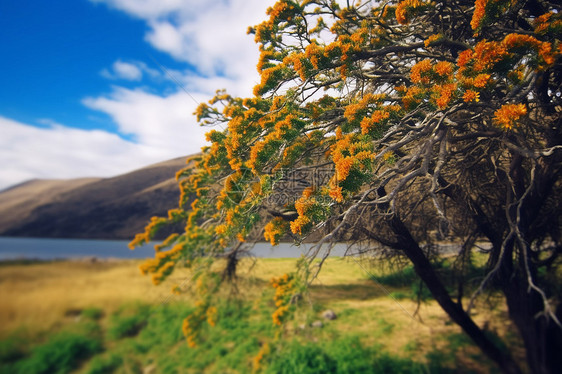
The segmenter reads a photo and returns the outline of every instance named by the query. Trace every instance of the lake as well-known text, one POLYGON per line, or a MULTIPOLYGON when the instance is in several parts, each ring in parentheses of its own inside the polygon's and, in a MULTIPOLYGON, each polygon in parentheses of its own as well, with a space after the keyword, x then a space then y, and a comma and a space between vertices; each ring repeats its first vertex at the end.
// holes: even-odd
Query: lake
MULTIPOLYGON (((125 259, 154 257, 153 243, 133 250, 127 248, 128 241, 122 240, 104 240, 70 239, 26 238, 0 237, 0 260, 29 259, 51 260, 56 259, 93 257, 100 258, 118 258, 125 259)), ((253 256, 268 258, 297 258, 306 253, 313 244, 304 244, 298 247, 288 243, 282 243, 274 247, 267 243, 257 243, 252 251, 253 256)), ((330 254, 334 256, 343 256, 347 247, 343 244, 338 244, 330 254)))

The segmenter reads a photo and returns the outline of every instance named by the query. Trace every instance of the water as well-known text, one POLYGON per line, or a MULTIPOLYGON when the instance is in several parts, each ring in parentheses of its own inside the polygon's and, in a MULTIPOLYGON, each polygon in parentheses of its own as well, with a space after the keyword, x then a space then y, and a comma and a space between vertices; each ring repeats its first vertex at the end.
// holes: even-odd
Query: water
POLYGON ((47 260, 69 258, 94 257, 101 258, 122 258, 124 259, 152 257, 154 252, 152 246, 145 246, 138 248, 133 251, 127 248, 128 241, 120 240, 98 240, 76 239, 19 238, 0 237, 0 260, 17 259, 34 259, 47 260))
MULTIPOLYGON (((154 257, 154 250, 152 244, 131 250, 127 248, 128 241, 118 240, 59 239, 23 238, 0 237, 0 260, 27 259, 54 260, 52 259, 97 257, 95 258, 118 258, 125 259, 154 257)), ((312 244, 304 244, 298 247, 288 243, 282 243, 274 247, 267 243, 257 243, 251 252, 255 257, 274 258, 297 258, 307 253, 312 244)), ((331 252, 331 256, 343 256, 347 247, 343 244, 338 244, 331 252)))

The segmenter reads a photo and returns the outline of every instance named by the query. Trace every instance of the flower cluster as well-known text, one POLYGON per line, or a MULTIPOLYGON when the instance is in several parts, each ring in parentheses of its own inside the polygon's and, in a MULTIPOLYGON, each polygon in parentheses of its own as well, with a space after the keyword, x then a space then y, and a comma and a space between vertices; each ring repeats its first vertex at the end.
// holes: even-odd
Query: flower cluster
POLYGON ((198 328, 193 328, 193 322, 195 321, 193 317, 193 315, 190 315, 184 319, 182 325, 182 330, 183 334, 186 338, 188 346, 191 348, 193 348, 197 346, 198 333, 197 334, 198 328))
POLYGON ((262 363, 264 359, 270 352, 270 347, 268 343, 264 343, 261 347, 257 355, 252 359, 252 365, 254 374, 255 373, 260 371, 262 367, 262 363))
POLYGON ((288 227, 288 223, 280 217, 276 217, 267 224, 265 225, 264 230, 264 239, 268 241, 273 245, 277 245, 282 236, 287 232, 288 227))
POLYGON ((374 110, 370 117, 364 117, 360 124, 361 126, 361 130, 362 134, 366 134, 378 124, 382 122, 390 117, 390 113, 386 110, 374 110))
POLYGON ((332 146, 331 155, 332 160, 335 166, 335 173, 329 183, 329 196, 338 202, 344 201, 343 191, 352 192, 356 192, 363 178, 367 175, 366 173, 371 166, 375 156, 370 142, 358 139, 356 134, 351 133, 344 135, 339 135, 336 143, 332 146), (354 178, 349 178, 352 173, 354 178))
MULTIPOLYGON (((459 66, 458 75, 470 76, 472 74, 487 74, 495 70, 497 66, 502 66, 500 63, 511 60, 518 55, 522 56, 527 54, 536 55, 538 62, 538 68, 543 69, 548 66, 553 64, 560 52, 553 49, 552 43, 540 41, 533 36, 515 33, 512 33, 505 36, 503 40, 499 41, 489 41, 483 40, 477 43, 473 50, 466 50, 460 53, 457 59, 457 65, 459 66)), ((485 75, 478 78, 486 77, 485 75)), ((490 79, 488 74, 487 79, 490 79)))
POLYGON ((395 11, 396 19, 399 24, 405 25, 409 23, 409 17, 417 10, 421 10, 426 8, 432 4, 430 2, 426 2, 419 0, 402 0, 398 5, 395 11))
POLYGON ((441 61, 436 64, 435 65, 433 69, 436 74, 441 77, 447 77, 451 75, 453 71, 453 64, 449 62, 445 61, 441 61))
POLYGON ((217 315, 217 308, 214 306, 209 306, 206 310, 205 314, 206 316, 206 320, 209 325, 213 327, 216 325, 217 315))
POLYGON ((486 7, 488 3, 491 0, 476 0, 475 3, 475 8, 471 22, 471 26, 473 30, 477 30, 480 26, 484 17, 486 14, 486 7))
POLYGON ((497 17, 501 14, 508 10, 509 8, 517 3, 517 1, 511 0, 476 0, 474 10, 473 16, 470 23, 471 27, 477 34, 484 24, 489 22, 497 17))
POLYGON ((499 109, 495 111, 493 120, 495 124, 501 127, 506 130, 510 130, 518 125, 518 120, 523 116, 527 114, 527 107, 523 104, 505 104, 499 109))
POLYGON ((508 35, 504 38, 503 43, 507 49, 512 50, 521 50, 531 49, 535 52, 545 65, 553 65, 555 58, 555 54, 552 50, 552 44, 548 42, 542 42, 532 36, 514 33, 508 35))
POLYGON ((508 52, 504 44, 500 42, 490 41, 483 40, 476 44, 472 58, 474 63, 473 68, 475 72, 480 72, 490 70, 496 65, 500 62, 508 57, 508 52))
POLYGON ((434 34, 430 36, 424 41, 424 44, 426 48, 431 46, 434 43, 442 39, 443 39, 444 36, 441 34, 434 34))
POLYGON ((331 153, 332 159, 335 165, 336 171, 336 177, 339 182, 346 180, 349 175, 353 166, 364 164, 363 161, 369 161, 373 159, 375 155, 370 148, 369 144, 360 141, 354 142, 354 134, 351 133, 346 135, 341 139, 336 142, 331 153))
POLYGON ((304 53, 293 53, 283 58, 283 63, 288 66, 292 65, 294 69, 303 81, 309 77, 311 72, 314 65, 306 56, 304 53))
POLYGON ((465 91, 465 92, 463 95, 463 101, 466 102, 477 102, 481 99, 478 97, 480 96, 479 92, 469 89, 465 91))
POLYGON ((298 214, 298 218, 293 221, 290 224, 291 231, 295 234, 302 235, 303 229, 305 230, 309 227, 312 222, 308 215, 310 208, 314 207, 316 203, 315 197, 311 197, 313 192, 313 188, 309 187, 303 191, 302 195, 295 203, 295 208, 298 214))
POLYGON ((255 86, 253 91, 256 96, 262 95, 276 87, 279 81, 280 81, 289 74, 286 65, 281 64, 271 67, 267 68, 261 71, 261 82, 255 86))
POLYGON ((320 62, 323 57, 324 57, 324 53, 323 48, 319 46, 319 44, 314 41, 308 45, 305 49, 305 56, 310 62, 314 68, 315 69, 319 69, 320 62))
POLYGON ((536 18, 534 24, 535 29, 534 30, 535 34, 544 35, 548 33, 553 33, 554 35, 562 33, 562 16, 560 13, 548 12, 536 18))
POLYGON ((447 107, 452 99, 454 94, 457 89, 457 85, 454 83, 447 83, 449 84, 437 85, 434 87, 435 97, 436 97, 435 101, 439 109, 443 110, 447 107))
POLYGON ((291 301, 291 299, 297 290, 296 283, 296 279, 294 274, 285 274, 278 278, 271 278, 271 286, 275 289, 274 300, 276 308, 277 308, 272 315, 273 323, 278 326, 282 325, 283 321, 287 316, 289 312, 291 301))
POLYGON ((405 109, 409 109, 416 105, 420 103, 425 95, 425 90, 424 90, 416 85, 413 85, 408 88, 404 86, 400 86, 395 88, 398 93, 402 95, 402 103, 405 109))
POLYGON ((152 237, 158 229, 160 227, 167 223, 168 221, 166 218, 153 216, 148 224, 145 228, 143 233, 136 234, 134 238, 127 246, 132 250, 136 247, 140 245, 148 243, 152 237))
POLYGON ((411 69, 410 78, 412 83, 416 84, 418 83, 429 84, 431 78, 425 73, 429 73, 432 69, 432 64, 430 59, 424 59, 414 65, 411 69))
POLYGON ((369 111, 372 104, 380 104, 385 99, 386 95, 382 94, 373 94, 367 93, 361 97, 361 99, 357 102, 348 104, 345 109, 344 116, 348 122, 353 123, 357 123, 362 120, 369 111))

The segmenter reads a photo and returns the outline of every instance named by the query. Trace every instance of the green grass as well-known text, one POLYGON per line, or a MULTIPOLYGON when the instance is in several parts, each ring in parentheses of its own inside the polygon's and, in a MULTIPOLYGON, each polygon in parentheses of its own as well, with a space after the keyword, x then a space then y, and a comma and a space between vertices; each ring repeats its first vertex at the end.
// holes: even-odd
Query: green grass
POLYGON ((444 373, 453 371, 435 364, 420 362, 407 358, 391 355, 378 345, 365 346, 357 336, 347 336, 336 340, 317 343, 313 342, 304 343, 294 340, 283 344, 271 357, 264 373, 292 374, 296 373, 311 374, 319 373, 324 374, 347 374, 362 373, 366 374, 405 373, 444 373))
MULTIPOLYGON (((271 346, 271 351, 263 360, 263 373, 420 373, 439 372, 424 362, 410 358, 390 354, 379 344, 365 343, 359 334, 339 332, 336 324, 328 325, 321 329, 308 328, 302 333, 280 340, 276 338, 279 331, 271 322, 270 295, 266 292, 261 302, 256 304, 245 301, 223 301, 219 307, 216 327, 204 326, 198 347, 188 348, 181 331, 182 317, 194 310, 189 304, 178 302, 166 305, 150 305, 140 304, 126 305, 108 317, 105 324, 99 313, 87 312, 97 318, 84 319, 49 335, 46 341, 31 347, 27 352, 22 348, 26 342, 13 337, 0 342, 0 373, 66 373, 76 371, 89 374, 114 373, 137 373, 148 367, 154 367, 158 373, 247 373, 252 371, 252 360, 266 343, 271 346)), ((396 327, 380 316, 376 322, 379 327, 376 334, 379 339, 385 339, 396 327)))
MULTIPOLYGON (((281 329, 273 325, 271 315, 275 309, 272 288, 262 289, 271 276, 278 276, 291 266, 290 260, 262 260, 256 266, 258 272, 250 277, 242 275, 241 292, 235 297, 228 296, 219 301, 216 327, 211 327, 204 322, 198 347, 189 348, 181 331, 183 318, 195 310, 190 294, 172 298, 169 303, 160 303, 161 297, 134 301, 128 298, 117 304, 96 304, 92 298, 86 306, 60 303, 58 320, 46 329, 14 329, 0 339, 0 373, 77 373, 81 374, 116 373, 139 373, 152 368, 155 373, 252 373, 254 359, 266 344, 270 349, 261 362, 262 373, 444 373, 455 372, 458 360, 469 369, 461 371, 488 372, 490 366, 471 342, 453 325, 444 324, 443 313, 428 296, 422 307, 423 324, 412 320, 400 307, 412 312, 416 309, 418 280, 411 267, 377 272, 376 280, 393 293, 391 299, 367 279, 364 271, 353 262, 329 258, 326 269, 294 315, 281 329), (322 320, 321 313, 328 308, 335 310, 338 318, 333 321, 322 320), (323 321, 324 328, 312 328, 310 323, 319 319, 323 321)), ((101 270, 110 272, 114 284, 131 276, 116 264, 101 270)), ((66 264, 58 262, 41 269, 47 274, 52 265, 58 275, 66 264)), ((88 278, 89 282, 106 282, 105 277, 97 276, 88 278)), ((98 287, 92 297, 99 295, 100 300, 107 300, 98 287)), ((446 264, 439 271, 446 275, 450 266, 446 264)), ((154 288, 162 295, 170 289, 154 288)), ((23 273, 32 266, 17 268, 23 273)), ((73 273, 77 282, 81 280, 78 273, 73 273)))
POLYGON ((115 340, 130 336, 135 336, 144 328, 148 320, 150 309, 147 305, 142 305, 138 305, 126 306, 121 308, 114 314, 110 318, 110 324, 108 330, 108 334, 110 338, 115 340))
POLYGON ((99 326, 90 322, 86 322, 72 328, 60 331, 50 335, 46 341, 33 347, 28 352, 23 348, 21 343, 14 345, 15 349, 9 352, 7 356, 4 348, 0 364, 0 372, 4 373, 40 374, 61 373, 67 373, 79 366, 82 362, 96 354, 102 351, 102 347, 99 326))
POLYGON ((110 354, 102 355, 97 356, 92 359, 86 372, 88 374, 108 374, 112 373, 118 369, 123 363, 123 358, 115 353, 110 354))
MULTIPOLYGON (((403 265, 377 271, 376 274, 371 273, 368 277, 372 281, 385 286, 400 289, 389 293, 391 297, 398 300, 408 299, 416 301, 427 301, 433 298, 428 288, 421 282, 412 265, 403 265)), ((434 262, 433 266, 435 271, 448 289, 450 293, 454 295, 456 291, 456 282, 461 274, 466 282, 467 291, 478 285, 484 273, 484 265, 478 256, 474 256, 461 271, 456 265, 446 258, 442 258, 434 262)))
POLYGON ((102 309, 95 307, 91 307, 85 309, 81 311, 81 316, 87 319, 94 320, 99 320, 104 316, 104 312, 102 309))

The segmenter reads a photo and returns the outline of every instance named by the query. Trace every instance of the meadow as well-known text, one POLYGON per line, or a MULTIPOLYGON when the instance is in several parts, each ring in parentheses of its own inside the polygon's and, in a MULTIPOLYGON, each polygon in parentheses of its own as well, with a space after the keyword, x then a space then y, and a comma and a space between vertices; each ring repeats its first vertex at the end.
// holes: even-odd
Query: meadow
MULTIPOLYGON (((193 296, 189 289, 191 275, 188 270, 177 270, 162 284, 155 286, 138 271, 138 260, 84 261, 62 261, 27 263, 3 263, 0 267, 0 373, 252 373, 491 373, 495 368, 448 317, 420 286, 410 266, 389 267, 375 261, 361 262, 348 258, 329 258, 292 318, 280 328, 272 323, 274 289, 268 286, 270 279, 292 270, 296 259, 248 259, 243 261, 236 288, 224 289, 224 297, 217 307, 216 326, 203 326, 201 342, 195 347, 189 348, 181 331, 182 320, 194 307, 193 296), (322 312, 332 309, 338 317, 333 320, 323 319, 322 312), (186 291, 178 295, 170 292, 174 285, 181 285, 186 291), (311 327, 317 321, 322 321, 322 327, 311 327)), ((476 307, 473 311, 476 321, 486 326, 490 334, 507 338, 513 353, 521 358, 520 344, 510 325, 502 299, 492 294, 479 303, 493 303, 492 309, 476 307)))

